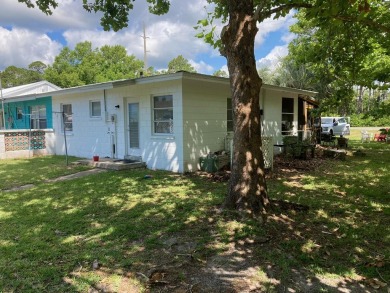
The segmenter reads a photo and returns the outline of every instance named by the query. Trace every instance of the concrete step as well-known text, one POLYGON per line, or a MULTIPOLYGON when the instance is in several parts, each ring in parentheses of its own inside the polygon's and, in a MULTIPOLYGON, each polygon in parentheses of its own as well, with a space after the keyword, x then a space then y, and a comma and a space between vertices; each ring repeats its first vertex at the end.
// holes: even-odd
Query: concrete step
POLYGON ((98 161, 88 160, 89 159, 82 160, 78 160, 77 163, 84 165, 92 166, 96 168, 106 169, 113 170, 125 170, 139 168, 146 168, 146 164, 143 162, 136 161, 130 160, 110 159, 111 158, 103 158, 98 161))

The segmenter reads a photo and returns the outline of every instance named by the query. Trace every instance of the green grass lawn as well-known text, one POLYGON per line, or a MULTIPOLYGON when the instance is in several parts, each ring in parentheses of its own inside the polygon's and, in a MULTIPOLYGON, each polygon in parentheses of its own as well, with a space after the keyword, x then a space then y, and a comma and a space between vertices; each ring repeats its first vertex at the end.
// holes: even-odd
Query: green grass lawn
POLYGON ((15 159, 0 160, 0 190, 8 189, 8 188, 20 186, 28 184, 37 184, 49 179, 55 178, 60 176, 67 175, 77 172, 89 169, 87 166, 75 165, 70 164, 79 158, 69 157, 68 160, 69 165, 66 167, 66 160, 64 156, 48 156, 40 157, 36 157, 29 159, 23 159, 13 160, 15 159))
POLYGON ((206 177, 194 175, 184 176, 167 172, 145 170, 111 171, 63 182, 42 183, 43 180, 77 171, 79 167, 65 168, 63 157, 36 158, 28 160, 0 161, 1 189, 32 183, 36 184, 32 189, 10 192, 0 191, 0 292, 228 292, 222 288, 243 289, 242 277, 233 278, 234 273, 222 275, 217 270, 245 271, 253 267, 256 273, 248 279, 264 292, 283 292, 290 288, 300 292, 337 292, 338 287, 350 288, 355 293, 362 285, 373 291, 376 285, 385 291, 383 283, 390 280, 390 230, 390 144, 378 143, 361 143, 357 140, 351 140, 347 161, 317 160, 304 170, 281 166, 267 181, 270 197, 310 206, 308 211, 284 210, 276 207, 270 210, 266 223, 243 218, 232 212, 219 210, 227 189, 226 182, 215 182, 206 177), (352 152, 357 150, 364 156, 352 156, 352 152), (151 271, 159 269, 162 277, 151 271), (152 179, 144 179, 144 175, 152 175, 152 179))

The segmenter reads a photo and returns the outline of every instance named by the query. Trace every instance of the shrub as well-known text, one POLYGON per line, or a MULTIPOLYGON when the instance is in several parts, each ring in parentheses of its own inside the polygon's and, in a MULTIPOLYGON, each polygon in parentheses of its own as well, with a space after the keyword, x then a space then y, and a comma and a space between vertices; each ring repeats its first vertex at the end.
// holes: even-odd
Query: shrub
POLYGON ((377 127, 390 126, 390 115, 379 116, 379 115, 375 116, 367 114, 353 114, 349 117, 351 117, 351 126, 354 127, 377 127))

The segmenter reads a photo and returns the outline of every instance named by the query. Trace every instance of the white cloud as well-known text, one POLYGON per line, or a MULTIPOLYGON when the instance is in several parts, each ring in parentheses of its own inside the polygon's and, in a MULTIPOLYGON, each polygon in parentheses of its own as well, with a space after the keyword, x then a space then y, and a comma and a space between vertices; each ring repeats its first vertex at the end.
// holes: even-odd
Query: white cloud
POLYGON ((64 0, 60 1, 59 6, 54 10, 52 15, 47 15, 42 12, 36 7, 34 9, 28 8, 24 3, 20 3, 14 0, 2 0, 0 14, 0 26, 8 26, 25 27, 35 31, 46 32, 58 30, 63 30, 73 28, 94 28, 99 24, 100 14, 89 13, 82 8, 82 0, 64 0))
MULTIPOLYGON (((167 66, 168 62, 179 55, 183 55, 185 59, 195 59, 197 54, 211 51, 211 48, 201 40, 194 37, 194 31, 191 26, 184 24, 180 25, 167 21, 161 21, 153 24, 149 27, 146 27, 146 34, 147 64, 156 68, 163 68, 167 66)), ((133 54, 142 61, 144 52, 143 33, 142 28, 135 27, 123 30, 116 33, 111 31, 107 32, 99 30, 67 30, 63 35, 66 40, 69 47, 74 48, 77 43, 85 41, 91 41, 94 47, 100 47, 104 45, 123 45, 127 50, 128 54, 133 54)))
POLYGON ((262 68, 264 67, 269 68, 272 70, 274 70, 280 61, 282 57, 286 56, 288 53, 288 46, 286 43, 286 45, 274 47, 268 55, 263 58, 259 59, 257 62, 257 66, 258 68, 262 68))
POLYGON ((6 67, 12 65, 19 67, 26 67, 31 63, 35 61, 41 61, 48 65, 53 62, 56 55, 58 55, 62 46, 58 43, 50 39, 46 34, 37 33, 26 29, 14 28, 11 31, 0 27, 0 69, 2 70, 6 67))
POLYGON ((269 18, 265 20, 260 24, 258 26, 259 29, 256 37, 255 44, 256 46, 260 46, 264 41, 269 34, 273 32, 275 32, 279 30, 286 30, 288 31, 289 26, 296 22, 295 18, 293 18, 294 12, 290 12, 289 14, 284 17, 279 18, 277 19, 269 18))
MULTIPOLYGON (((143 59, 144 52, 142 35, 143 25, 146 24, 147 64, 159 69, 166 67, 169 61, 181 54, 186 58, 195 60, 197 55, 201 53, 212 54, 212 48, 201 40, 195 37, 196 32, 193 28, 196 24, 198 19, 205 17, 206 13, 204 6, 208 5, 206 0, 190 1, 173 0, 168 15, 158 16, 153 15, 148 12, 146 1, 138 1, 134 3, 134 10, 130 12, 128 28, 123 29, 116 33, 112 31, 108 32, 103 31, 100 26, 100 15, 90 14, 82 9, 82 0, 62 0, 51 16, 47 16, 37 9, 28 9, 25 5, 14 0, 2 0, 2 8, 0 12, 0 26, 9 27, 17 26, 27 28, 32 35, 36 32, 43 35, 54 31, 61 32, 67 46, 74 48, 77 43, 84 41, 91 41, 94 47, 100 47, 104 45, 123 45, 127 50, 129 54, 134 54, 138 59, 143 59)), ((43 50, 41 55, 51 55, 43 50)), ((15 54, 10 60, 15 60, 18 58, 15 54)), ((51 60, 43 56, 40 60, 46 59, 51 60)), ((23 53, 28 56, 31 53, 23 53)))
POLYGON ((284 42, 288 44, 289 43, 295 38, 296 38, 296 34, 292 33, 288 33, 284 35, 283 35, 281 39, 284 42))
POLYGON ((196 62, 193 60, 189 60, 189 62, 194 68, 197 72, 207 74, 211 74, 215 71, 213 67, 210 65, 204 62, 205 61, 196 62))
MULTIPOLYGON (((59 40, 71 48, 81 41, 91 41, 94 47, 100 47, 104 45, 123 45, 127 50, 128 54, 133 54, 139 59, 143 59, 143 51, 142 26, 146 24, 147 46, 147 64, 157 69, 166 68, 169 61, 181 54, 187 59, 192 61, 198 72, 209 73, 215 71, 212 65, 206 63, 208 59, 221 61, 219 51, 212 48, 201 39, 195 37, 196 32, 193 27, 197 24, 198 20, 206 17, 208 11, 212 11, 212 6, 205 0, 184 1, 180 0, 171 0, 171 9, 166 15, 158 16, 149 14, 146 1, 134 1, 134 9, 130 12, 128 27, 118 32, 104 32, 100 25, 100 18, 101 14, 89 13, 82 8, 82 0, 61 0, 51 16, 47 16, 37 9, 28 9, 25 4, 19 3, 15 0, 1 0, 0 21, 1 36, 7 39, 6 48, 13 46, 13 50, 9 50, 4 47, 0 48, 1 55, 0 68, 10 65, 24 67, 33 61, 40 60, 50 63, 61 49, 61 44, 50 39, 49 36, 59 40), (30 44, 34 44, 32 50, 30 44)), ((255 45, 257 49, 271 33, 280 30, 286 31, 289 25, 295 21, 291 13, 285 17, 276 20, 268 19, 260 25, 255 45)), ((218 35, 223 26, 218 20, 216 34, 218 35)), ((272 60, 272 52, 261 61, 272 60)), ((286 34, 283 39, 286 43, 291 34, 286 34)))

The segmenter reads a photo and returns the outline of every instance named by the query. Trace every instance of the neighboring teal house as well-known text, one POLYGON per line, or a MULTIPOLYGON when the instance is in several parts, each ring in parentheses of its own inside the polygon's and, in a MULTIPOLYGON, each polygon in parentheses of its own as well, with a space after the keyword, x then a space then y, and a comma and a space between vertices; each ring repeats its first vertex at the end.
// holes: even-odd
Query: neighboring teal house
POLYGON ((61 88, 47 81, 41 81, 35 83, 9 88, 2 90, 0 108, 0 129, 6 130, 19 129, 49 129, 53 128, 52 113, 52 99, 50 92, 61 89, 61 88))

